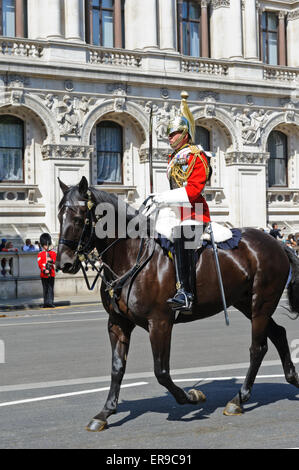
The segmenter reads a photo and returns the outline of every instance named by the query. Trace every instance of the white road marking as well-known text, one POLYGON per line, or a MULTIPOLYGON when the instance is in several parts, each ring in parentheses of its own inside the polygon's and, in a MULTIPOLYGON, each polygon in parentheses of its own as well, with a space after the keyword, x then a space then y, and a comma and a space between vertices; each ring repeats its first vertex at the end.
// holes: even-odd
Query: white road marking
MULTIPOLYGON (((34 398, 14 401, 4 403, 0 403, 0 407, 5 407, 17 405, 43 401, 56 399, 76 396, 97 393, 103 391, 107 391, 111 388, 109 387, 104 387, 102 388, 89 390, 85 390, 76 392, 67 393, 34 398)), ((148 382, 137 382, 139 383, 127 384, 122 386, 121 388, 137 387, 140 386, 144 385, 148 385, 148 382)))
POLYGON ((54 321, 42 321, 36 322, 16 323, 0 324, 0 329, 1 329, 5 327, 27 326, 42 325, 49 325, 63 323, 87 322, 98 321, 104 321, 102 320, 108 321, 108 318, 103 317, 105 318, 84 319, 64 320, 54 321))
MULTIPOLYGON (((190 382, 211 381, 215 381, 230 380, 235 379, 239 380, 243 380, 247 377, 245 376, 234 376, 230 377, 225 376, 221 377, 217 377, 203 378, 198 378, 178 379, 174 379, 173 381, 178 383, 181 382, 190 382)), ((255 378, 257 379, 276 378, 283 378, 286 377, 282 374, 276 374, 278 375, 272 374, 274 375, 259 375, 255 378)))
MULTIPOLYGON (((91 383, 110 382, 111 378, 110 376, 93 377, 73 379, 53 381, 33 383, 2 386, 0 388, 0 393, 5 392, 29 390, 47 388, 51 388, 75 385, 82 385, 91 383)), ((188 375, 200 373, 234 370, 243 369, 248 369, 249 363, 239 363, 231 364, 211 366, 194 368, 180 369, 170 371, 171 376, 180 375, 188 375)), ((146 379, 154 377, 154 371, 149 372, 133 373, 126 373, 125 378, 127 380, 131 380, 146 379)), ((281 365, 281 361, 264 361, 261 366, 262 367, 281 365)), ((214 379, 212 376, 210 380, 214 379)))

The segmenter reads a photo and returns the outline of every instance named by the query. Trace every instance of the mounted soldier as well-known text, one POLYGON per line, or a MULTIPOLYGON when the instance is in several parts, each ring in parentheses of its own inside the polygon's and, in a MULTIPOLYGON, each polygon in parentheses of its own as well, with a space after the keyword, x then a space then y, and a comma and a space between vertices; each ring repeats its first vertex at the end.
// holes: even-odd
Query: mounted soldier
POLYGON ((199 145, 194 145, 195 125, 194 119, 187 103, 188 93, 182 92, 180 115, 171 120, 168 127, 168 136, 173 152, 169 157, 169 162, 167 170, 167 174, 170 184, 170 190, 154 195, 152 200, 160 210, 156 224, 156 231, 163 234, 168 231, 168 237, 174 242, 175 252, 176 283, 177 293, 168 302, 173 310, 191 314, 193 302, 191 269, 194 264, 194 248, 201 247, 201 236, 206 226, 210 221, 210 215, 207 203, 202 193, 206 183, 211 176, 210 155, 199 145), (189 249, 191 236, 193 239, 193 249, 189 249))

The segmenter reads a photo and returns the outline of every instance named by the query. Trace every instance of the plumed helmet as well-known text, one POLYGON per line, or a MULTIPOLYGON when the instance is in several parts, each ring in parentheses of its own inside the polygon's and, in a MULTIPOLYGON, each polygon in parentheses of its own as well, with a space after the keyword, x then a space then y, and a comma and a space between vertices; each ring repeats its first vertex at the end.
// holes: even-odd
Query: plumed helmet
POLYGON ((43 233, 40 237, 40 242, 41 246, 48 246, 52 245, 52 240, 50 234, 46 233, 43 233))
POLYGON ((187 100, 189 95, 185 90, 181 94, 181 98, 182 98, 180 110, 180 115, 170 120, 168 127, 168 136, 175 132, 184 132, 188 133, 192 141, 194 140, 195 128, 195 123, 194 118, 188 106, 187 100))

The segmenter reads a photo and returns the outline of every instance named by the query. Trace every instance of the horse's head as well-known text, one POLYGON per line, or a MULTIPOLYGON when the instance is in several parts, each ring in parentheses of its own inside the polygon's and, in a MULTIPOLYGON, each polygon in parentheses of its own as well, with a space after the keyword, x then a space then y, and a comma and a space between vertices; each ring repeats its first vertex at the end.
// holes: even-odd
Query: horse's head
POLYGON ((59 205, 59 212, 58 216, 60 224, 60 233, 58 250, 57 255, 56 267, 66 273, 75 274, 79 271, 80 267, 78 256, 78 250, 81 244, 86 242, 85 238, 88 237, 88 233, 85 233, 86 229, 85 223, 88 211, 88 184, 87 180, 84 176, 78 185, 69 187, 59 180, 60 186, 63 193, 63 197, 59 205))

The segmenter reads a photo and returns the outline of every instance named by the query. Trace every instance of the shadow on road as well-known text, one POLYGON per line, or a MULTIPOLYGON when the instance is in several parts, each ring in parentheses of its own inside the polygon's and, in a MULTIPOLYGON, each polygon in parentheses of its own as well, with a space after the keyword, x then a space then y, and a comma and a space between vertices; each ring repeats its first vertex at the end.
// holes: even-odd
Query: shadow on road
MULTIPOLYGON (((219 381, 219 380, 203 384, 196 384, 192 387, 184 388, 186 392, 192 388, 199 388, 207 397, 207 402, 196 405, 178 405, 173 398, 168 392, 163 396, 138 400, 123 400, 119 403, 118 412, 129 412, 129 414, 119 421, 108 426, 111 428, 120 426, 129 421, 133 420, 146 413, 162 413, 167 415, 167 420, 172 421, 181 421, 186 422, 195 421, 201 419, 208 419, 216 410, 225 408, 226 403, 236 395, 240 388, 240 383, 235 379, 219 381), (192 416, 188 415, 193 411, 192 416)), ((262 383, 263 384, 256 383, 253 388, 253 392, 251 398, 248 403, 244 405, 244 412, 248 413, 260 407, 264 407, 273 403, 286 400, 295 401, 299 401, 299 390, 290 384, 262 383)))

